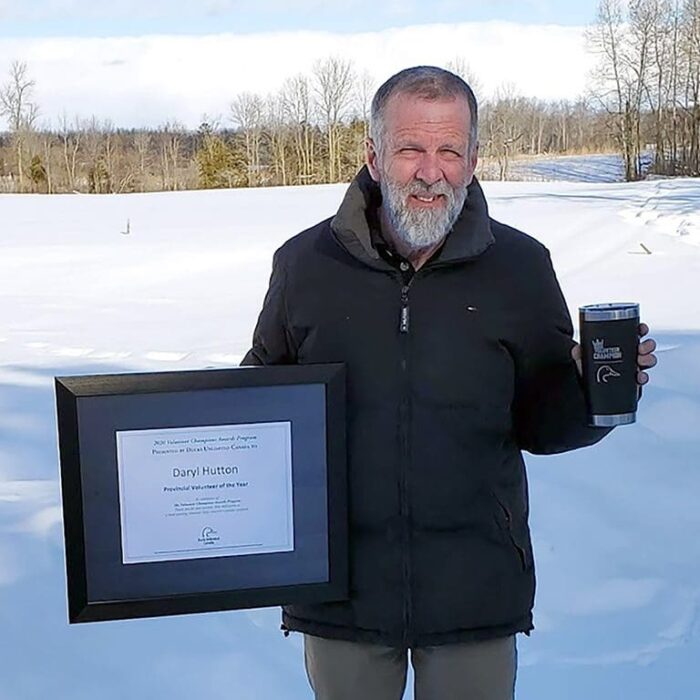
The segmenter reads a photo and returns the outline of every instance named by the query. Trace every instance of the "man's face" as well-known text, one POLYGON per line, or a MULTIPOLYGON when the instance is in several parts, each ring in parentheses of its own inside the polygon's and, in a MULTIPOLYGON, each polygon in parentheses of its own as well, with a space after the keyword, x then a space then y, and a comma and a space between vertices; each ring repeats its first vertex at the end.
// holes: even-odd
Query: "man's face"
POLYGON ((387 102, 384 118, 384 135, 379 153, 375 150, 373 142, 368 143, 367 163, 372 177, 381 187, 384 207, 394 233, 409 250, 416 251, 432 247, 445 237, 458 217, 466 197, 466 188, 472 179, 477 160, 477 149, 469 152, 470 115, 467 101, 460 98, 441 100, 425 100, 411 95, 397 94, 387 102))

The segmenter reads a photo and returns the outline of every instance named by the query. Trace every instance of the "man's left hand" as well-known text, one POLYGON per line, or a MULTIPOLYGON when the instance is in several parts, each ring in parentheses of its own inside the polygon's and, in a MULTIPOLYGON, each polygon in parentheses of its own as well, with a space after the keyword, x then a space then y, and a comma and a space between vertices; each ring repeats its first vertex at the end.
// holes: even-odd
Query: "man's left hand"
MULTIPOLYGON (((644 323, 639 324, 639 331, 640 341, 638 347, 637 364, 639 369, 637 375, 637 382, 641 387, 649 381, 649 374, 643 369, 648 369, 654 367, 657 363, 657 358, 653 353, 657 346, 655 341, 651 337, 643 341, 640 339, 649 333, 649 327, 644 323)), ((575 361, 579 376, 582 376, 581 347, 577 342, 571 350, 572 359, 575 361)))

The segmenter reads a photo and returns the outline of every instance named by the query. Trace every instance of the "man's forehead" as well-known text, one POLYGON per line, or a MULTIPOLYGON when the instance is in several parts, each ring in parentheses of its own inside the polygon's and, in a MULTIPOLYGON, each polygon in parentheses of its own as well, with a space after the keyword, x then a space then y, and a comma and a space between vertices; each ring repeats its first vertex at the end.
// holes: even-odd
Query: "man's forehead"
POLYGON ((469 131, 470 125, 470 115, 468 102, 462 97, 443 97, 435 99, 430 99, 416 95, 402 93, 391 97, 387 103, 384 122, 388 134, 402 131, 434 126, 460 133, 469 131))

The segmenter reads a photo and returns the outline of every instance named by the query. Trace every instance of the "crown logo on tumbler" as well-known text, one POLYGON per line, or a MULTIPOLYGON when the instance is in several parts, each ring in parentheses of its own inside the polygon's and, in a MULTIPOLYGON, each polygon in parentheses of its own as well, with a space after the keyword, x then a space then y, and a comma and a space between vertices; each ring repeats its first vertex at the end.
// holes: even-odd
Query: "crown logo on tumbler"
POLYGON ((597 339, 590 339, 593 346, 593 360, 603 360, 607 361, 614 360, 618 360, 622 359, 622 355, 621 348, 616 346, 612 347, 605 347, 605 343, 604 339, 595 338, 597 339))

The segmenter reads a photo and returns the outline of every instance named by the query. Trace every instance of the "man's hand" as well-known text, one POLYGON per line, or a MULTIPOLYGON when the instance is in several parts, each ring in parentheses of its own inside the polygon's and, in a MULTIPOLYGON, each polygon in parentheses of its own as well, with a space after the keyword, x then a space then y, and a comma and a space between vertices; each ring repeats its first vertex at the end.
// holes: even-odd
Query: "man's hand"
MULTIPOLYGON (((637 376, 637 383, 641 386, 645 384, 649 381, 649 375, 643 369, 653 368, 657 363, 657 359, 653 352, 657 347, 656 342, 651 338, 640 342, 638 348, 637 364, 639 369, 637 376)), ((577 342, 572 349, 571 355, 575 362, 580 376, 582 375, 581 347, 577 342)), ((639 333, 640 339, 649 333, 649 327, 644 323, 639 324, 639 333)))

